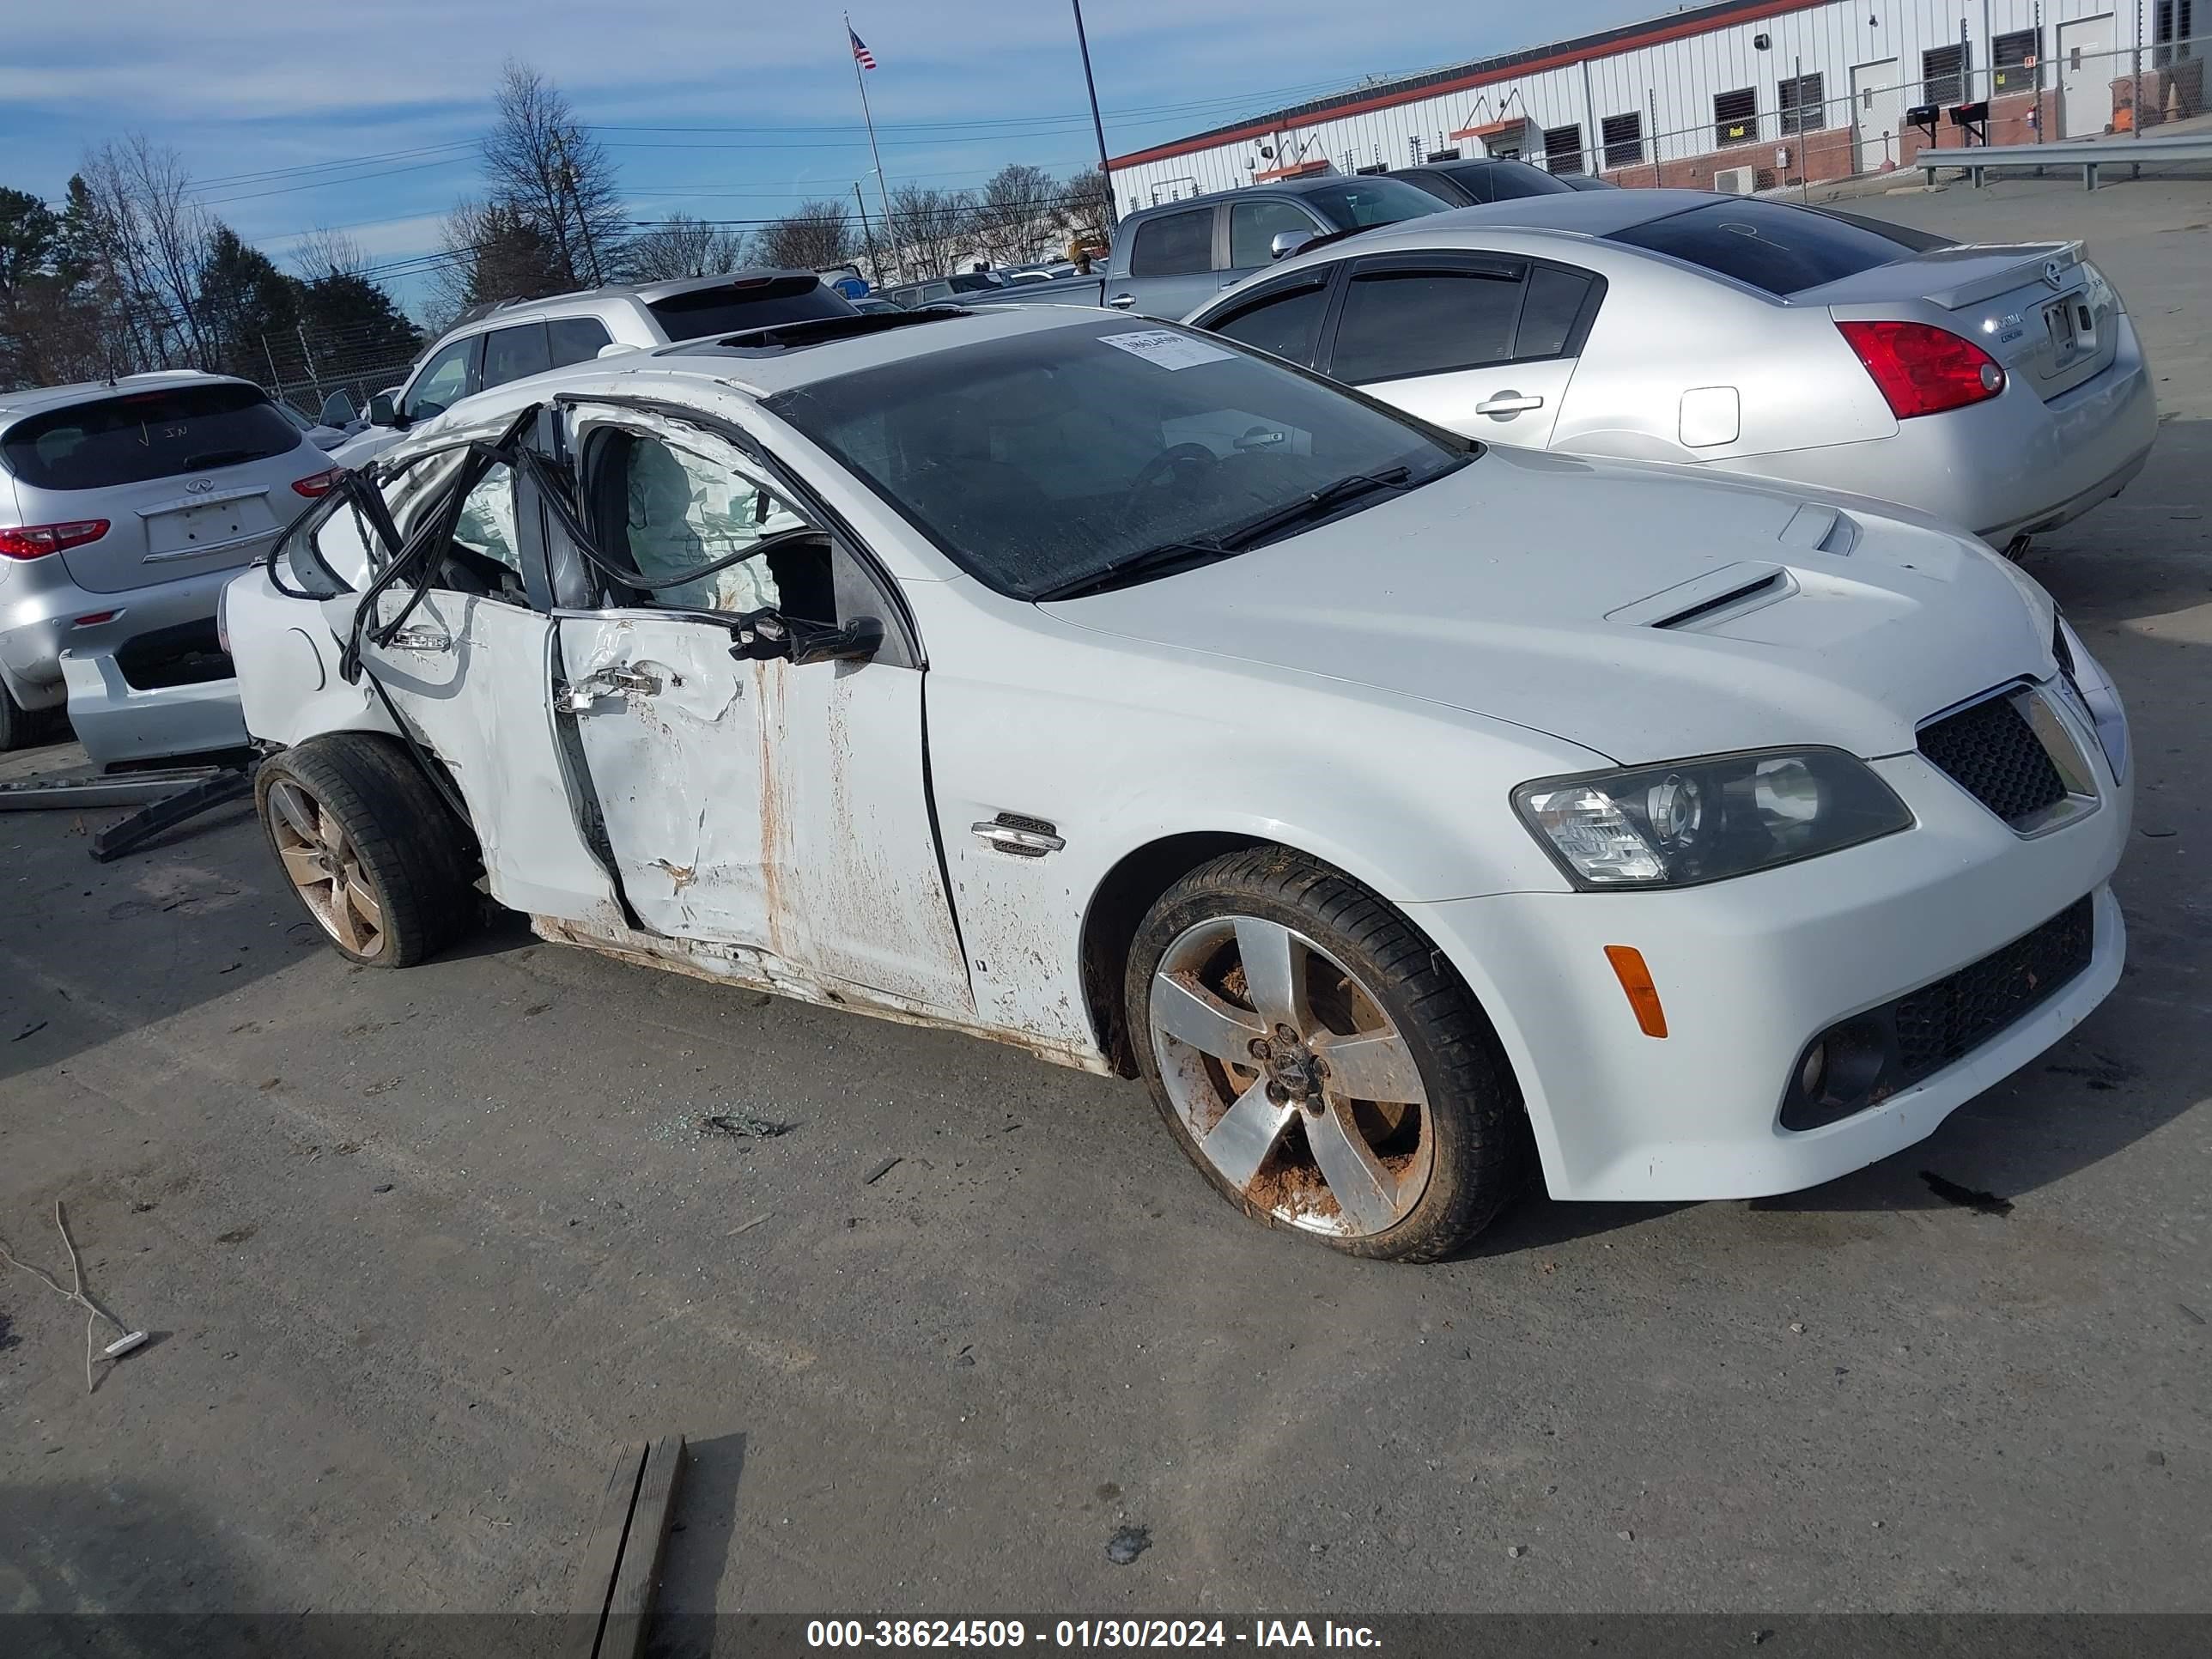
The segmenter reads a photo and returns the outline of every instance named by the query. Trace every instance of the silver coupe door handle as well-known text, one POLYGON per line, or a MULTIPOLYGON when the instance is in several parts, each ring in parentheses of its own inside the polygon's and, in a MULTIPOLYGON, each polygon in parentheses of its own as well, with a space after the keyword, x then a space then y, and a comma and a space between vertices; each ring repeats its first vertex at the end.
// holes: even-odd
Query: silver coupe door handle
POLYGON ((398 630, 388 642, 392 648, 432 652, 446 652, 453 649, 452 635, 436 629, 427 628, 407 628, 398 630))
POLYGON ((1115 309, 1128 310, 1133 307, 1134 300, 1133 295, 1125 294, 1114 296, 1109 300, 1108 304, 1115 309))
POLYGON ((1544 399, 1540 396, 1525 395, 1508 390, 1475 405, 1475 413, 1492 416, 1515 414, 1543 407, 1544 399))

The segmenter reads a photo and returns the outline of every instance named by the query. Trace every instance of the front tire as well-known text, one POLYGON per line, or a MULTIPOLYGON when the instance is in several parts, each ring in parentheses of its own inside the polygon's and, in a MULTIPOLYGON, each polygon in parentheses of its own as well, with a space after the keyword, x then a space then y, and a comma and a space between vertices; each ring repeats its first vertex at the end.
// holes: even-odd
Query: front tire
POLYGON ((459 937, 477 914, 467 835, 418 768, 388 738, 345 732, 316 738, 267 760, 256 776, 256 803, 264 830, 303 908, 343 957, 365 965, 386 968, 414 966, 459 937))
POLYGON ((1521 1099, 1492 1028, 1464 985, 1401 915, 1347 876, 1281 847, 1264 847, 1226 854, 1188 874, 1161 896, 1139 929, 1128 961, 1123 995, 1139 1070, 1170 1131, 1220 1193, 1255 1220, 1316 1237, 1348 1255, 1404 1261, 1436 1261, 1475 1237, 1520 1188, 1524 1167, 1521 1099))

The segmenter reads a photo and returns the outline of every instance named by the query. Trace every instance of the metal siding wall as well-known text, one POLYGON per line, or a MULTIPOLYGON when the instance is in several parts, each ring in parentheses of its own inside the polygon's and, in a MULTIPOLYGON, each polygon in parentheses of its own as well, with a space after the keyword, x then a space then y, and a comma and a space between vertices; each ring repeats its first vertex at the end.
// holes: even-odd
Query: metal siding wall
MULTIPOLYGON (((1279 135, 1285 156, 1298 150, 1340 169, 1348 150, 1356 167, 1370 165, 1378 149, 1384 166, 1404 167, 1417 137, 1424 155, 1455 129, 1522 111, 1528 117, 1528 154, 1540 155, 1542 129, 1580 124, 1587 168, 1597 167, 1604 117, 1631 112, 1643 114, 1647 159, 1662 138, 1668 158, 1710 150, 1715 94, 1754 86, 1763 134, 1772 132, 1780 81, 1802 70, 1822 76, 1826 125, 1847 126, 1850 67, 1896 58, 1903 104, 1918 103, 1923 52, 1958 42, 1965 22, 1970 67, 1978 79, 1990 68, 1994 52, 1984 32, 1984 0, 1836 0, 1832 3, 1589 59, 1586 106, 1583 66, 1575 64, 1298 128, 1279 135), (1757 52, 1751 40, 1763 32, 1772 39, 1770 51, 1757 52)), ((1265 140, 1245 140, 1114 173, 1116 204, 1149 204, 1152 190, 1194 176, 1203 191, 1249 184, 1245 163, 1265 140)), ((2040 51, 2053 54, 2058 23, 2112 13, 2117 48, 2136 46, 2136 0, 2044 0, 2040 51)), ((1989 37, 2034 27, 2036 0, 1986 0, 1989 37)), ((1480 140, 1460 142, 1469 155, 1481 153, 1480 140)))

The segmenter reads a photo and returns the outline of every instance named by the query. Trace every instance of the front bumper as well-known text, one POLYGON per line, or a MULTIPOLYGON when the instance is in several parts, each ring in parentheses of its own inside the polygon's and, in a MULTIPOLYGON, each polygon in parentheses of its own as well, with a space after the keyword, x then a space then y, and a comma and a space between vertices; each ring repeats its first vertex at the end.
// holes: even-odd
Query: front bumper
POLYGON ((1952 1111, 2048 1048, 2087 1016, 2118 982, 2124 952, 2124 924, 2108 884, 2129 834, 2130 794, 2100 762, 2100 806, 2060 831, 2023 840, 1915 753, 1873 763, 1917 814, 1916 828, 1855 848, 1750 877, 1666 893, 1511 893, 1410 908, 1416 921, 1463 969, 1492 1014, 1522 1087, 1551 1194, 1562 1199, 1654 1201, 1754 1197, 1798 1189, 1842 1176, 1922 1140, 1952 1111), (2094 895, 2094 943, 2087 965, 2063 988, 1960 1059, 1863 1111, 1819 1128, 1792 1133, 1778 1121, 1790 1080, 1809 1042, 1831 1026, 1976 963, 2086 896, 2094 895), (1668 1036, 1645 1037, 1603 951, 1611 944, 1641 951, 1666 1009, 1668 1036))
POLYGON ((91 592, 69 580, 58 558, 48 558, 15 567, 0 586, 0 678, 24 708, 59 707, 66 697, 62 658, 65 651, 87 658, 109 655, 141 635, 214 618, 222 587, 239 573, 235 565, 113 594, 91 592), (103 622, 79 624, 77 617, 112 613, 103 622))

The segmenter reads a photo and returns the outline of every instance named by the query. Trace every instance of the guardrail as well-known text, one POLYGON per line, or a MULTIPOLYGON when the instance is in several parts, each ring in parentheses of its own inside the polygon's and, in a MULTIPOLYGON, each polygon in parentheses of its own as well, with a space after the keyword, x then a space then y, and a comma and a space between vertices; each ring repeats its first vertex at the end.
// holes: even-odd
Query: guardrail
POLYGON ((2174 161, 2212 161, 2212 131, 2187 135, 2154 138, 2108 139, 2045 144, 1970 147, 1966 149, 1923 151, 1911 164, 1923 171, 1931 183, 1938 170, 1963 171, 1975 187, 1981 187, 1987 170, 2002 167, 2081 167, 2085 190, 2097 189, 2099 171, 2104 165, 2127 164, 2139 178, 2142 166, 2174 161))

